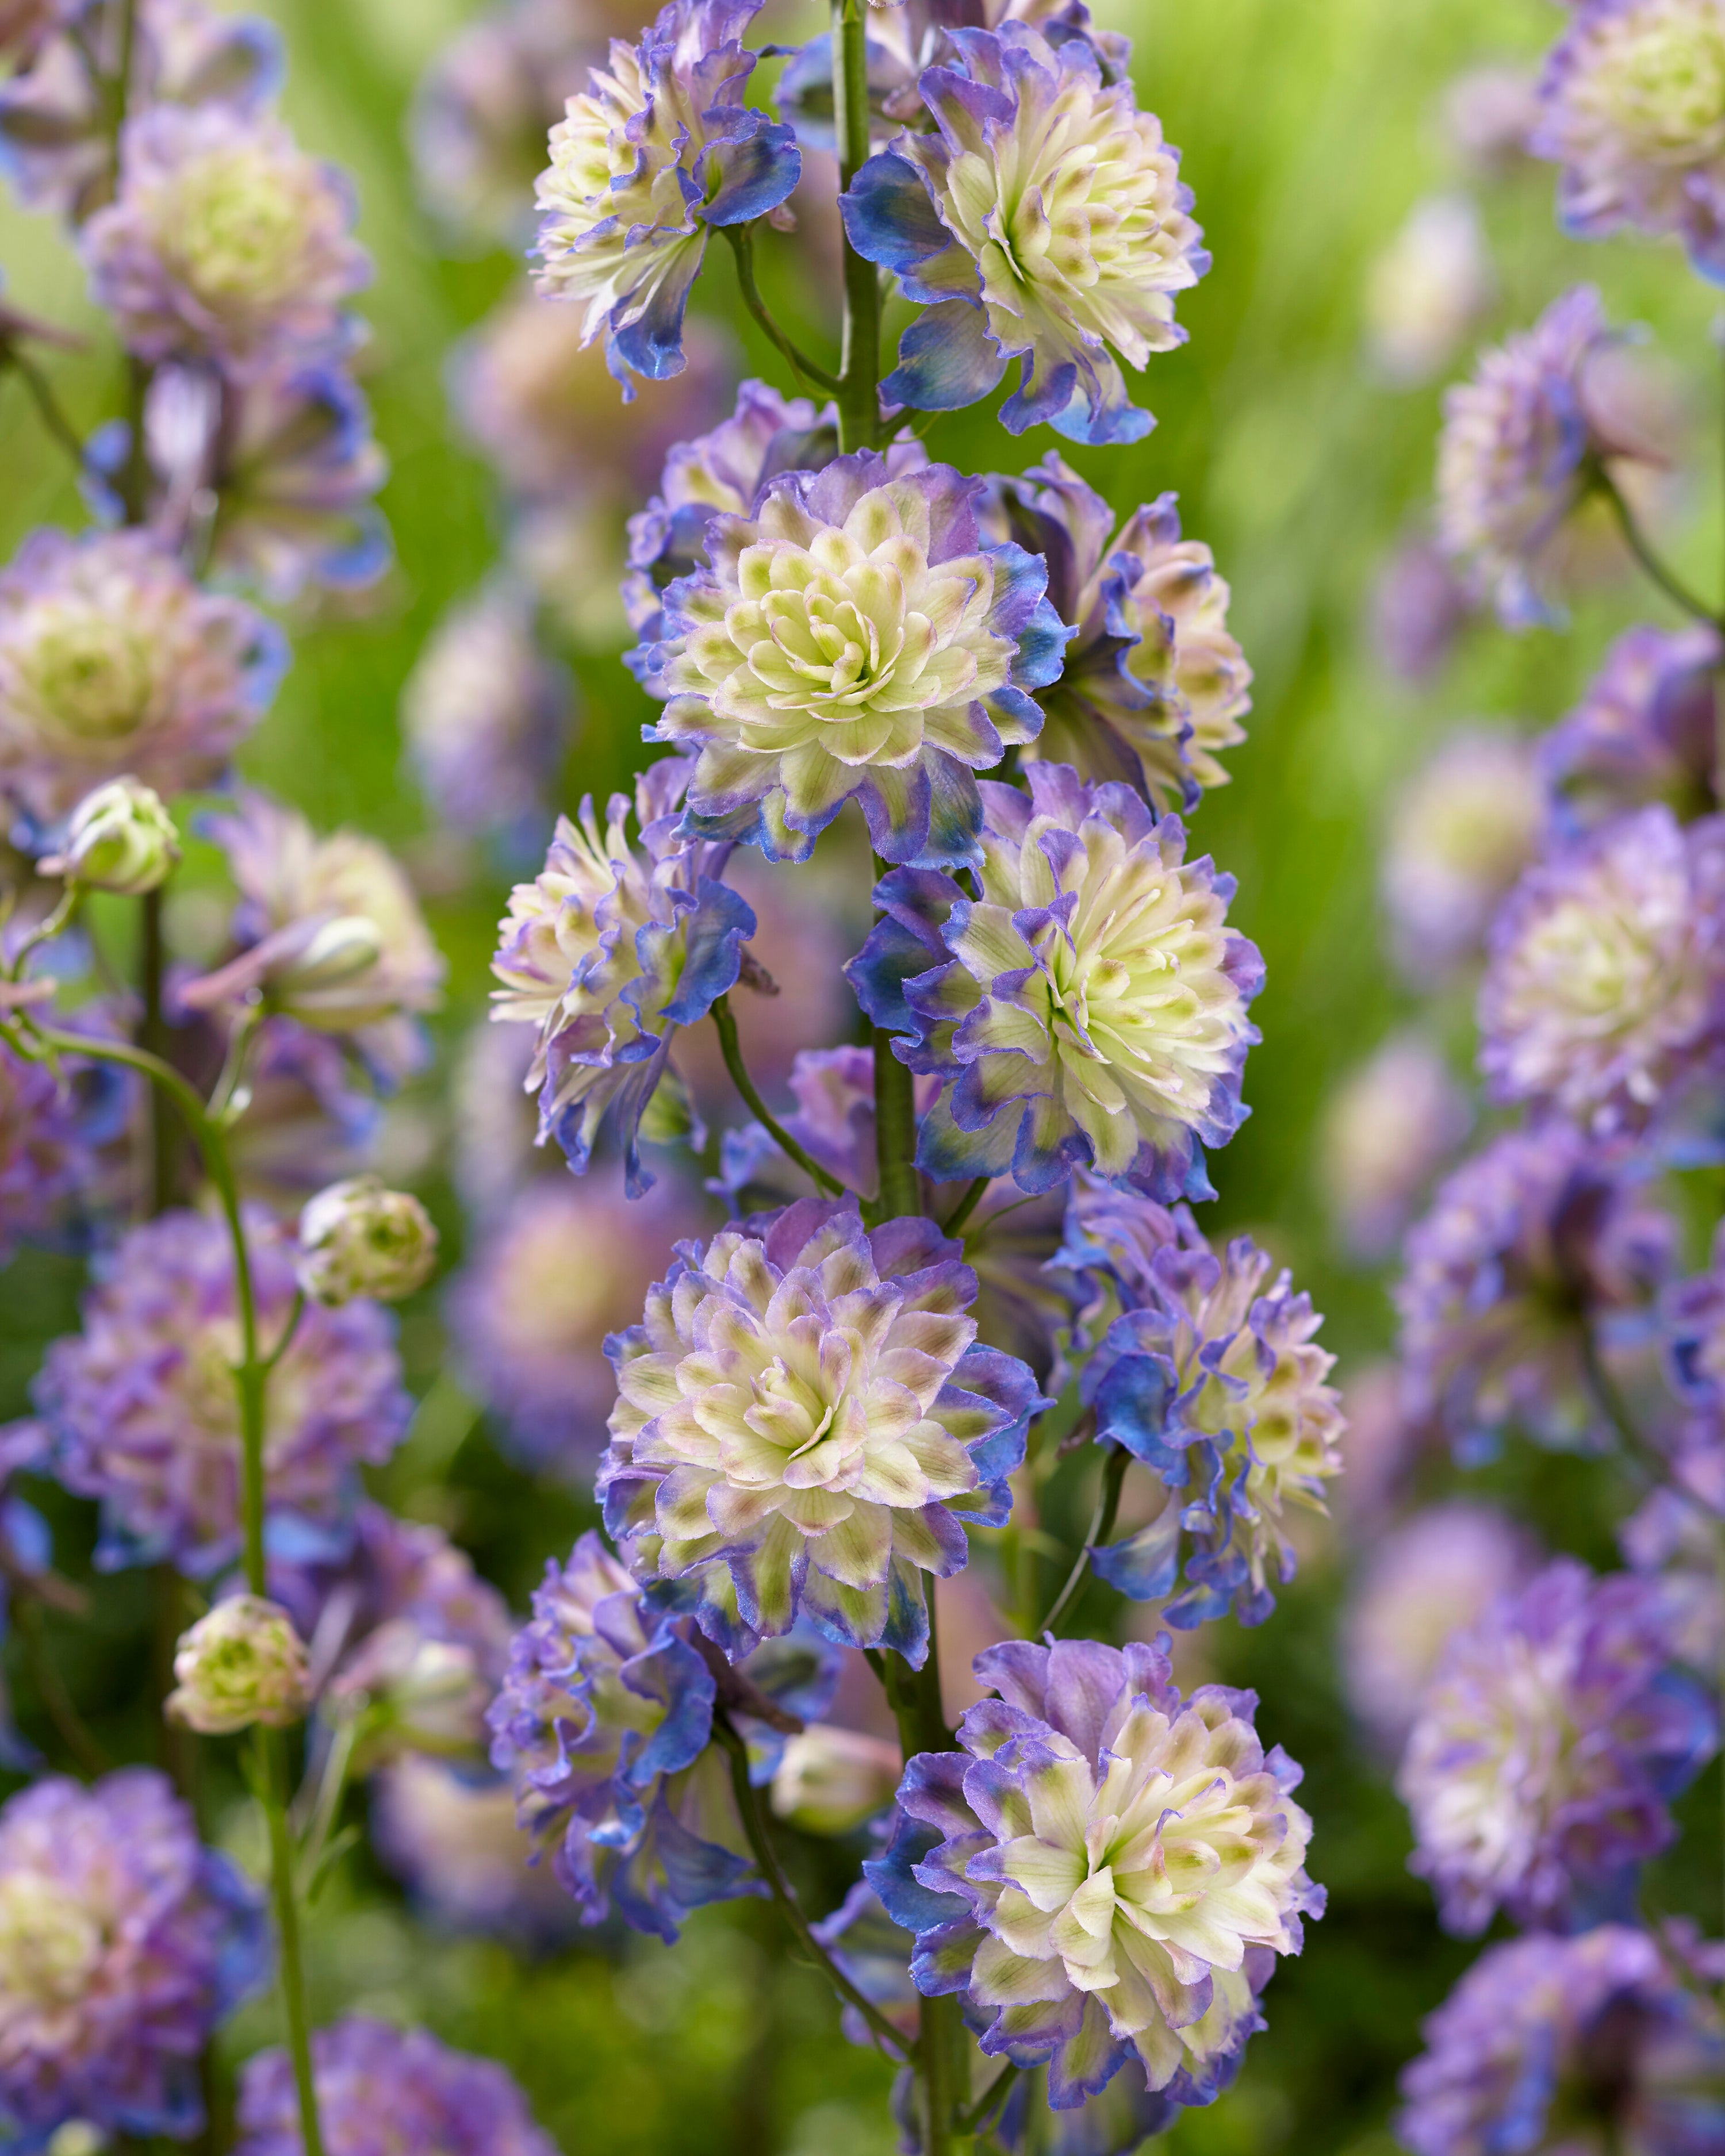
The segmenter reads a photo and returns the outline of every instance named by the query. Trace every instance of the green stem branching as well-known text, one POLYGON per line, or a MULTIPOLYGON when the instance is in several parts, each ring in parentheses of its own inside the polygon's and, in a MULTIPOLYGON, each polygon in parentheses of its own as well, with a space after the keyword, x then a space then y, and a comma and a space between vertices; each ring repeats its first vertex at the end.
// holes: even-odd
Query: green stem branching
POLYGON ((1055 1630, 1078 1594, 1088 1573, 1093 1549, 1110 1538, 1117 1515, 1124 1476, 1131 1456, 1122 1446, 1110 1446, 1096 1506, 1086 1534, 1086 1541, 1060 1594, 1036 1631, 1040 1634, 1055 1630))
POLYGON ((743 1101, 782 1151, 829 1196, 839 1197, 845 1194, 845 1185, 816 1162, 770 1112, 747 1069, 742 1055, 734 1015, 726 995, 720 995, 711 1008, 728 1074, 743 1101))

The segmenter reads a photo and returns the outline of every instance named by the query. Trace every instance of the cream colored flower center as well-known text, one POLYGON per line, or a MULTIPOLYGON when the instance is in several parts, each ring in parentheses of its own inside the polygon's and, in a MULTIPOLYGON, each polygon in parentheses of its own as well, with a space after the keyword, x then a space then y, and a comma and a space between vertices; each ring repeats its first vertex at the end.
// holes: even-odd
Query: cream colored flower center
POLYGON ((1681 923, 1624 906, 1603 910, 1599 901, 1578 898, 1558 906, 1538 924, 1517 954, 1520 970, 1540 1002, 1549 1000, 1574 1027, 1595 1037, 1610 1037, 1633 1030, 1662 1014, 1681 1015, 1696 987, 1693 965, 1686 965, 1686 941, 1671 942, 1681 937, 1681 923))
POLYGON ((102 748, 136 732, 149 720, 156 695, 156 642, 137 628, 80 597, 69 595, 39 603, 7 639, 18 655, 14 701, 28 713, 39 734, 58 743, 102 748))
POLYGON ((303 175, 284 172, 280 158, 256 147, 237 146, 210 151, 189 161, 172 175, 153 207, 153 218, 162 244, 185 280, 198 295, 213 305, 272 306, 294 298, 303 278, 307 203, 303 175))
POLYGON ((1725 17, 1712 0, 1653 0, 1600 28, 1585 75, 1577 85, 1577 96, 1621 136, 1635 157, 1658 163, 1687 165, 1714 157, 1725 149, 1725 17))
POLYGON ((106 1944, 101 1923, 86 1904, 51 1876, 27 1869, 0 1875, 0 2011, 7 2003, 48 2010, 71 2005, 85 1993, 101 1959, 106 1944))

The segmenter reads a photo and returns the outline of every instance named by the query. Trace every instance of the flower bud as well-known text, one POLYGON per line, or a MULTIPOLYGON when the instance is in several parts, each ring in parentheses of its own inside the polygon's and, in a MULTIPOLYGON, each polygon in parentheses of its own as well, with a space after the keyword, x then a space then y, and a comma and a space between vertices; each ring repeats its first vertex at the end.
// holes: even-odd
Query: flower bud
POLYGON ((814 1724, 787 1740, 772 1786, 772 1807, 776 1815, 814 1834, 836 1835, 848 1833, 891 1804, 903 1771, 899 1747, 885 1740, 834 1726, 814 1724))
POLYGON ((362 1296, 386 1301, 401 1300, 423 1286, 434 1267, 438 1234, 420 1202, 411 1194, 387 1188, 376 1175, 366 1175, 338 1181, 316 1195, 304 1208, 300 1221, 297 1278, 307 1296, 321 1303, 335 1306, 362 1296))
POLYGON ((177 865, 181 856, 177 829, 156 791, 136 779, 126 776, 107 783, 85 796, 72 814, 63 851, 41 865, 45 870, 88 888, 130 896, 141 896, 159 888, 177 865))
POLYGON ((259 1723, 284 1727, 302 1718, 310 1702, 307 1655, 287 1610, 270 1599, 242 1594, 218 1604, 181 1637, 174 1660, 177 1687, 165 1703, 168 1717, 204 1735, 226 1734, 259 1723))
POLYGON ((293 952, 269 978, 266 984, 273 999, 287 1009, 295 998, 332 988, 358 978, 377 963, 384 949, 382 931, 367 916, 341 914, 316 924, 299 949, 293 952))

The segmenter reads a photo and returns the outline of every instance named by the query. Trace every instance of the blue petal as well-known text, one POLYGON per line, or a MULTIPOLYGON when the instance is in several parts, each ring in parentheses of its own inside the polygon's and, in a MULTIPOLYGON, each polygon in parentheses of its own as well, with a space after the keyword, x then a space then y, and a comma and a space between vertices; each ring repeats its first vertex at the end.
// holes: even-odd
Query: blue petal
POLYGON ((664 1019, 676 1025, 693 1024, 706 1016, 716 999, 736 984, 740 971, 742 946, 757 932, 756 916, 737 892, 710 878, 701 877, 697 884, 696 911, 685 920, 685 962, 675 996, 665 1006, 664 1019))
POLYGON ((1007 362, 987 329, 985 316, 978 306, 963 298, 945 300, 928 307, 904 331, 898 349, 898 364, 880 385, 887 402, 921 410, 948 411, 964 408, 988 395, 999 385, 1007 362))
POLYGON ((768 122, 762 116, 759 127, 741 141, 714 146, 703 162, 702 182, 708 183, 715 171, 720 179, 716 190, 696 213, 709 224, 717 227, 736 226, 762 215, 783 203, 793 190, 801 176, 802 157, 789 125, 768 122))
POLYGON ((1092 1548, 1091 1568, 1107 1584, 1135 1601, 1159 1600, 1171 1591, 1178 1577, 1180 1531, 1180 1512, 1178 1504, 1169 1502, 1158 1520, 1112 1544, 1092 1548))
POLYGON ((951 236, 942 223, 922 177, 913 165, 889 151, 870 158, 856 172, 850 189, 839 198, 839 206, 849 241, 859 254, 899 275, 913 275, 918 268, 952 246, 951 236))

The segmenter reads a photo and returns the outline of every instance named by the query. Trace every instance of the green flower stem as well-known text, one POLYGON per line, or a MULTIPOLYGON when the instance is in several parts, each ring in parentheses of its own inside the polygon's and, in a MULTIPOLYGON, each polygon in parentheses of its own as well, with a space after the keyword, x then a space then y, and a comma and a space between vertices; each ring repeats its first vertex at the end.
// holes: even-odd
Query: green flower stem
MULTIPOLYGON (((264 1449, 269 1368, 260 1351, 255 1288, 244 1228, 238 1183, 222 1132, 189 1082, 162 1059, 141 1048, 64 1033, 28 1019, 28 1038, 49 1051, 113 1062, 140 1072, 177 1106, 198 1147, 228 1226, 234 1254, 241 1355, 234 1373, 240 1413, 244 1566, 249 1589, 261 1597, 268 1592, 264 1548, 264 1449)), ((291 1843, 286 1820, 285 1763, 282 1732, 259 1727, 254 1733, 257 1788, 268 1824, 273 1897, 280 1937, 282 1995, 299 2103, 305 2156, 325 2156, 313 2083, 291 1843)))
MULTIPOLYGON (((142 1009, 138 1031, 138 1045, 160 1061, 167 1061, 167 1031, 164 1008, 166 954, 162 893, 158 888, 139 899, 139 970, 142 1009)), ((152 1094, 147 1116, 147 1144, 144 1199, 145 1216, 152 1219, 166 1209, 172 1199, 176 1163, 173 1127, 152 1094)))
POLYGON ((723 228, 736 260, 740 292, 747 311, 805 385, 835 392, 842 387, 839 378, 814 362, 792 341, 769 312, 759 292, 755 277, 753 261, 753 225, 748 224, 723 228))
POLYGON ((878 1213, 882 1220, 917 1214, 921 1209, 918 1180, 915 1164, 916 1129, 912 1073, 891 1053, 891 1035, 878 1027, 873 1033, 874 1074, 877 1126, 878 1213))
POLYGON ((855 1986, 814 1937, 778 1859, 757 1791, 750 1779, 747 1746, 722 1709, 714 1715, 713 1734, 727 1754, 734 1799, 749 1849, 775 1902, 802 1948, 823 1970, 839 1995, 859 2012, 875 2035, 909 2063, 915 2064, 919 2049, 855 1986))
MULTIPOLYGON (((879 394, 881 295, 876 267, 855 252, 846 236, 843 238, 844 326, 838 403, 842 449, 847 452, 875 446, 880 434, 879 394)), ((869 155, 869 115, 865 0, 832 0, 832 41, 835 131, 840 151, 841 186, 846 189, 869 155)))
POLYGON ((742 1100, 783 1152, 829 1196, 843 1197, 845 1186, 821 1166, 789 1135, 767 1107, 743 1061, 734 1016, 726 995, 720 995, 711 1008, 727 1070, 742 1100))
POLYGON ((947 1219, 941 1224, 943 1234, 951 1236, 959 1235, 968 1223, 993 1179, 989 1175, 984 1174, 973 1178, 968 1187, 963 1198, 947 1219))
POLYGON ((1594 485, 1610 505, 1627 547, 1651 581, 1681 610, 1702 621, 1725 629, 1725 616, 1715 612, 1678 578, 1656 553, 1638 526, 1621 490, 1602 465, 1594 473, 1594 485))
MULTIPOLYGON (((1722 1610, 1725 1612, 1725 1522, 1717 1530, 1717 1571, 1722 1610)), ((1719 1646, 1719 1666, 1717 1672, 1722 1713, 1725 1713, 1725 1628, 1722 1628, 1719 1646)), ((1725 1803, 1725 1760, 1722 1760, 1722 1803, 1725 1803)), ((1722 1850, 1725 1850, 1725 1833, 1722 1833, 1722 1850)), ((1725 1827, 1725 1820, 1722 1820, 1722 1827, 1725 1827)))
POLYGON ((1643 1433, 1602 1360, 1594 1327, 1584 1320, 1580 1328, 1580 1353, 1585 1382, 1594 1403, 1617 1435, 1630 1461, 1656 1484, 1669 1479, 1668 1464, 1643 1433))
POLYGON ((1038 1634, 1055 1630, 1081 1589, 1089 1569, 1093 1548, 1110 1539, 1117 1515, 1124 1476, 1131 1456, 1122 1446, 1110 1446, 1097 1504, 1086 1534, 1086 1542, 1058 1597, 1037 1630, 1038 1634))
POLYGON ((54 1660, 46 1635, 44 1614, 36 1598, 13 1587, 12 1618, 23 1646, 25 1665, 44 1712, 79 1771, 91 1779, 107 1773, 112 1763, 80 1714, 54 1660))
POLYGON ((10 336, 0 343, 0 366, 10 367, 23 382, 47 434, 68 456, 81 475, 85 465, 82 440, 60 405, 45 372, 10 336))
POLYGON ((970 2108, 961 2115, 960 2124, 966 2131, 980 2132, 998 2123, 998 2116, 1022 2069, 1014 2063, 1009 2061, 970 2108))

